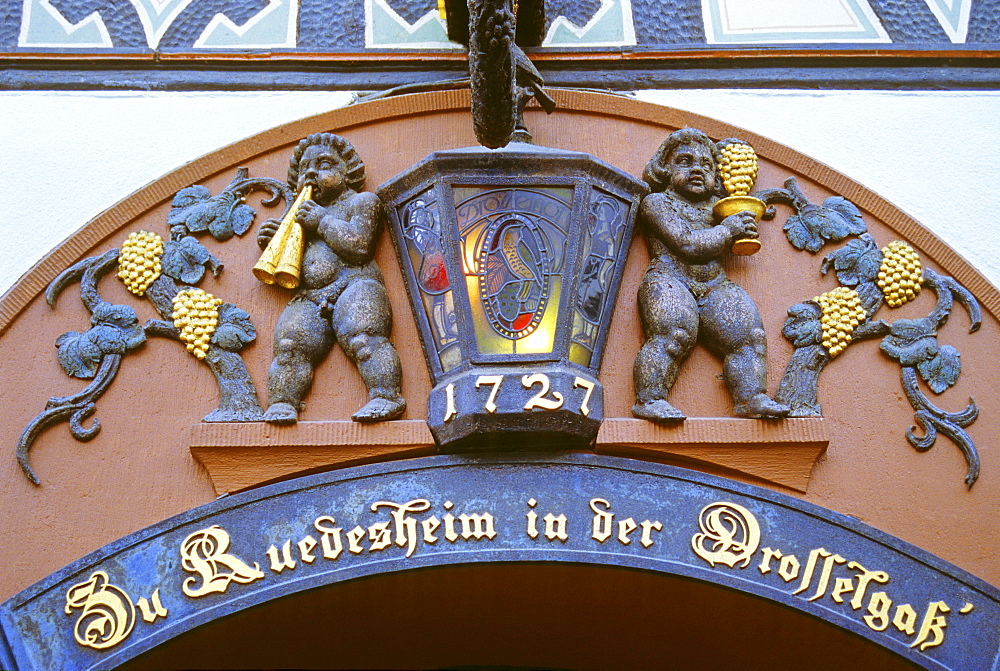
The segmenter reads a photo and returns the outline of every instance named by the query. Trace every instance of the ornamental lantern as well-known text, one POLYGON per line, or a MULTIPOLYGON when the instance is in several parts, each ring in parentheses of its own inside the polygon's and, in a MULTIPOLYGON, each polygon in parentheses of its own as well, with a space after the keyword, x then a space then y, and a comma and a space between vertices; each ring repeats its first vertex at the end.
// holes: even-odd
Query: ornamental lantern
POLYGON ((515 142, 498 151, 479 147, 434 152, 418 164, 381 186, 377 192, 389 210, 392 232, 434 386, 429 397, 427 422, 438 444, 447 451, 578 446, 593 443, 603 416, 603 391, 597 377, 638 205, 647 188, 644 183, 587 154, 515 142))

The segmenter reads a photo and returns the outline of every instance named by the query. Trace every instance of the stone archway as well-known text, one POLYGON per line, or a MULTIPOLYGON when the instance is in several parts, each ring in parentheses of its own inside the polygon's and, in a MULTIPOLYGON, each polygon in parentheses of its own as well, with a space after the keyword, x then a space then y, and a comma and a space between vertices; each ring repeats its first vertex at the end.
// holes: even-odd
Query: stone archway
POLYGON ((399 664, 382 638, 409 622, 431 642, 407 644, 407 653, 429 665, 536 664, 525 650, 515 663, 492 651, 480 660, 436 655, 451 635, 488 637, 487 650, 501 650, 506 630, 527 613, 538 613, 540 627, 568 640, 544 654, 590 655, 578 632, 590 630, 586 640, 600 638, 593 622, 632 622, 616 635, 651 626, 638 640, 654 646, 672 641, 690 655, 782 655, 807 655, 816 647, 868 649, 859 640, 927 668, 988 669, 995 652, 1000 595, 995 589, 925 553, 851 519, 780 494, 681 469, 593 455, 482 455, 468 458, 442 457, 354 468, 301 478, 220 499, 122 539, 66 568, 3 605, 4 628, 19 671, 69 664, 73 668, 114 668, 176 638, 189 656, 220 636, 236 642, 249 632, 290 627, 275 640, 297 640, 315 628, 316 654, 339 627, 371 642, 373 666, 399 664), (813 645, 785 644, 789 628, 815 632, 813 645), (451 618, 475 625, 449 629, 451 618))

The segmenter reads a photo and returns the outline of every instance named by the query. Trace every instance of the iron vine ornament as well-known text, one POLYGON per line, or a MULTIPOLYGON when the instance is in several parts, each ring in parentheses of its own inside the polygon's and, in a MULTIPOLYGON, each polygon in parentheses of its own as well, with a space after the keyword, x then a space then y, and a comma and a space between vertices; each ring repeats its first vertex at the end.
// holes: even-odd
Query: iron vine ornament
POLYGON ((784 224, 785 235, 795 248, 815 253, 827 244, 851 240, 823 258, 820 270, 824 275, 832 269, 841 286, 790 307, 782 333, 795 347, 775 398, 791 407, 791 417, 821 416, 817 392, 821 371, 851 343, 866 339, 882 338, 880 350, 900 364, 903 389, 924 435, 918 435, 915 426, 906 429, 906 439, 917 451, 926 451, 934 444, 939 433, 948 437, 960 448, 968 464, 965 482, 970 488, 979 476, 980 462, 974 442, 965 430, 978 418, 978 408, 972 398, 962 411, 951 413, 936 407, 919 388, 918 376, 938 395, 957 383, 961 370, 960 354, 954 347, 938 342, 938 332, 946 323, 956 300, 966 309, 970 318, 969 333, 977 331, 981 323, 980 306, 973 295, 952 278, 923 267, 915 250, 903 241, 893 241, 881 249, 869 233, 856 205, 839 196, 827 198, 821 206, 810 202, 800 190, 794 177, 787 178, 784 189, 770 189, 757 194, 763 201, 791 205, 796 212, 784 224), (938 297, 934 308, 926 317, 890 322, 872 319, 885 302, 894 309, 914 299, 923 286, 929 288, 938 297))
POLYGON ((96 412, 96 403, 115 379, 123 358, 141 348, 148 337, 157 336, 183 342, 190 353, 207 364, 219 387, 219 406, 204 418, 204 422, 254 421, 262 418, 255 388, 239 352, 257 336, 248 312, 196 288, 208 270, 217 277, 224 267, 195 237, 207 233, 220 242, 245 233, 252 224, 256 212, 243 201, 250 192, 265 191, 270 197, 262 203, 268 207, 290 197, 291 191, 276 179, 249 178, 246 168, 240 168, 231 184, 214 197, 205 186, 190 186, 176 193, 168 218, 169 240, 149 231, 132 232, 120 248, 80 261, 58 275, 46 289, 46 299, 53 308, 59 295, 70 285, 79 281, 81 300, 91 315, 91 327, 85 332, 70 331, 57 338, 57 359, 68 376, 92 380, 86 388, 70 396, 50 398, 44 411, 29 422, 17 442, 16 457, 24 474, 37 486, 41 482, 29 464, 29 450, 40 433, 57 423, 68 420, 72 437, 85 442, 97 436, 102 424, 95 418, 88 429, 82 424, 96 412), (133 307, 103 301, 99 291, 100 280, 114 269, 133 294, 149 299, 161 319, 153 319, 141 326, 133 307))
MULTIPOLYGON (((338 136, 322 132, 302 140, 293 155, 287 185, 270 178, 250 179, 245 168, 239 169, 233 182, 215 197, 203 185, 190 186, 176 193, 167 221, 170 232, 168 241, 147 230, 130 234, 121 247, 78 262, 53 279, 45 294, 51 307, 68 285, 79 281, 81 300, 92 316, 88 331, 65 333, 57 339, 57 359, 67 375, 93 381, 79 393, 53 398, 22 432, 15 453, 24 474, 36 485, 41 483, 29 463, 28 452, 42 431, 61 421, 69 422, 71 435, 82 442, 94 438, 102 427, 96 418, 88 429, 82 424, 96 412, 96 403, 115 379, 124 356, 138 350, 151 335, 178 340, 214 373, 219 389, 219 406, 203 419, 208 422, 259 421, 293 424, 312 378, 312 369, 337 340, 358 367, 372 400, 352 417, 358 421, 377 421, 398 417, 406 407, 399 389, 401 375, 398 357, 388 338, 391 328, 391 311, 380 271, 373 260, 375 242, 384 222, 385 211, 375 194, 358 192, 364 182, 364 166, 351 144, 338 136), (301 273, 302 286, 280 316, 275 331, 275 357, 269 373, 269 409, 261 412, 256 390, 239 352, 256 338, 256 329, 247 312, 196 287, 209 269, 217 277, 224 267, 194 236, 209 233, 219 242, 247 233, 257 213, 244 200, 249 193, 261 190, 269 194, 263 205, 272 206, 283 199, 288 205, 284 219, 299 228, 298 258, 293 261, 296 287, 301 273), (133 307, 103 301, 98 290, 101 279, 117 267, 117 275, 134 295, 148 298, 161 318, 141 325, 133 307)), ((276 219, 262 224, 257 241, 266 247, 280 227, 276 219)))

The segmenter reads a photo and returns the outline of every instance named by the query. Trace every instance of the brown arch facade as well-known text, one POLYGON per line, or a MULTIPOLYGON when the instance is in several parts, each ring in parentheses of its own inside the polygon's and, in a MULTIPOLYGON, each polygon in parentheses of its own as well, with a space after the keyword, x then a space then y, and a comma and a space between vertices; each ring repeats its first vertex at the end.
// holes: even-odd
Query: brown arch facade
MULTIPOLYGON (((692 420, 677 429, 650 428, 631 418, 631 364, 642 337, 633 296, 649 256, 639 237, 633 243, 602 369, 608 434, 600 451, 685 465, 769 487, 862 520, 945 559, 996 585, 1000 580, 995 554, 1000 538, 994 519, 1000 494, 995 436, 1000 434, 1000 414, 993 385, 998 367, 990 347, 997 342, 1000 293, 939 239, 869 189, 780 144, 708 118, 611 95, 557 90, 558 111, 550 117, 529 109, 529 124, 539 144, 586 151, 636 176, 667 132, 694 125, 715 138, 738 136, 754 144, 762 162, 759 186, 777 186, 794 174, 813 203, 837 194, 856 203, 879 244, 905 238, 931 267, 956 278, 977 297, 985 311, 980 333, 967 334, 968 317, 955 313, 945 339, 962 352, 963 377, 939 402, 958 410, 973 396, 982 410, 972 432, 983 460, 983 475, 970 491, 963 484, 964 462, 956 447, 943 438, 929 453, 917 454, 902 436, 914 414, 900 391, 898 366, 879 353, 877 341, 863 343, 823 373, 823 420, 794 420, 779 426, 729 421, 730 403, 718 379, 718 361, 699 348, 687 363, 674 393, 678 404, 692 409, 692 420), (793 454, 802 445, 813 446, 804 468, 793 454), (734 444, 744 446, 736 463, 720 453, 734 444)), ((5 523, 0 531, 0 552, 10 559, 0 589, 4 599, 81 556, 141 528, 214 499, 216 495, 309 471, 435 452, 422 429, 430 384, 391 245, 384 235, 378 253, 395 312, 394 340, 404 360, 404 391, 411 405, 402 423, 360 428, 346 421, 363 396, 355 371, 338 351, 321 366, 300 427, 292 433, 263 426, 206 425, 199 421, 213 407, 215 390, 207 371, 173 344, 154 340, 124 363, 127 367, 98 406, 104 429, 91 443, 79 444, 60 426, 46 431, 31 451, 43 485, 29 485, 10 458, 3 461, 5 523), (235 485, 225 487, 190 452, 244 448, 254 448, 220 460, 235 485), (254 471, 251 467, 278 462, 286 470, 254 471)), ((183 187, 202 183, 215 193, 228 184, 238 166, 248 166, 252 175, 283 179, 293 143, 312 132, 331 130, 350 138, 368 164, 369 191, 436 149, 474 145, 466 92, 449 91, 388 98, 340 109, 273 129, 197 159, 110 208, 49 254, 0 300, 0 346, 7 355, 2 372, 18 402, 0 407, 0 421, 10 446, 49 396, 71 393, 82 385, 66 377, 54 361, 52 344, 63 331, 84 329, 88 315, 70 294, 49 309, 40 294, 56 275, 74 262, 115 247, 128 232, 141 228, 163 232, 172 196, 183 187)), ((835 285, 818 272, 819 257, 791 249, 780 230, 786 211, 762 226, 763 252, 749 261, 734 261, 730 271, 759 302, 770 341, 769 381, 772 391, 792 351, 779 333, 788 307, 835 285)), ((250 237, 210 247, 228 266, 211 290, 251 312, 259 330, 258 342, 245 352, 247 363, 258 390, 264 389, 274 321, 287 297, 248 278, 257 248, 250 237)), ((132 300, 117 283, 107 293, 118 303, 132 300)), ((272 214, 253 200, 260 220, 272 214)))

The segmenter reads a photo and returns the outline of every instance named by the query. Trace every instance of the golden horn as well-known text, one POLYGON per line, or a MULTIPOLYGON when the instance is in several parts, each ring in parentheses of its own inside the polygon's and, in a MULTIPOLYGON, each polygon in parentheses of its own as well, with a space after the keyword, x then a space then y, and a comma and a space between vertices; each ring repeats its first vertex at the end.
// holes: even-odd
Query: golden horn
POLYGON ((301 224, 293 223, 281 251, 281 255, 274 273, 275 282, 286 289, 295 289, 299 284, 304 247, 303 232, 301 224))
POLYGON ((301 225, 294 220, 302 202, 311 198, 311 186, 307 185, 297 196, 289 209, 285 214, 277 230, 252 270, 255 277, 265 284, 277 284, 288 289, 294 289, 299 285, 302 258, 304 249, 304 237, 301 225))

